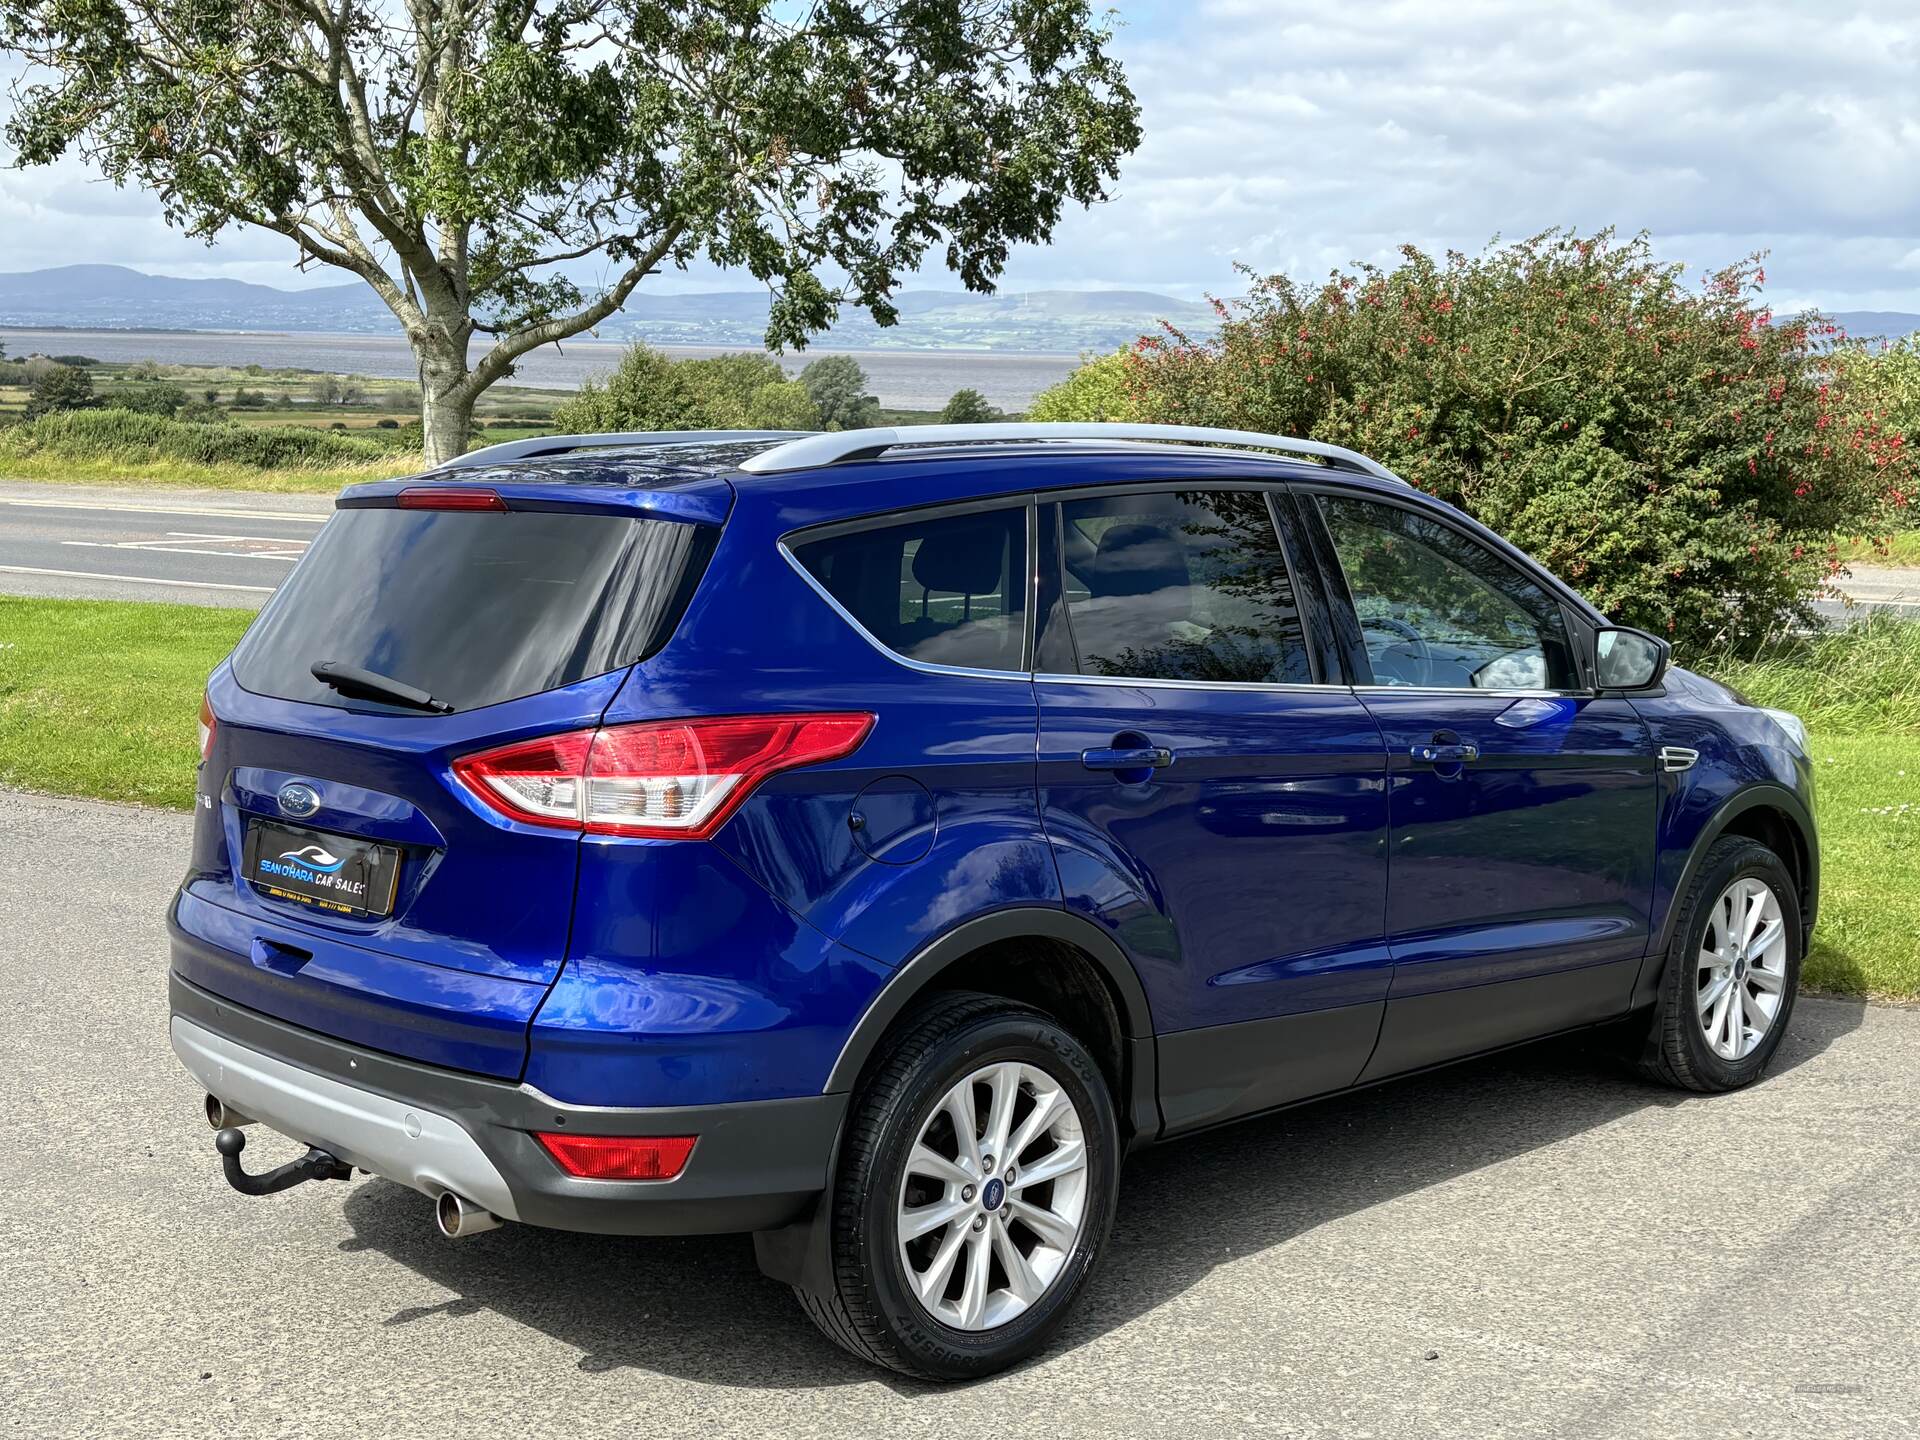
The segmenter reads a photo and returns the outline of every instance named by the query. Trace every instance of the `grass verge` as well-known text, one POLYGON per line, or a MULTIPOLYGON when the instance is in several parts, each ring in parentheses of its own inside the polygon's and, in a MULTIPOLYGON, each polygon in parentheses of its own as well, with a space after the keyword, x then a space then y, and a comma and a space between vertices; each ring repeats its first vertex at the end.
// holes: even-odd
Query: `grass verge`
POLYGON ((1868 539, 1843 543, 1841 549, 1841 559, 1852 566, 1861 567, 1888 566, 1920 567, 1920 530, 1906 530, 1886 537, 1884 545, 1868 539))
MULTIPOLYGON (((1744 690, 1755 702, 1795 709, 1811 726, 1824 864, 1821 921, 1804 976, 1809 985, 1830 991, 1907 998, 1920 995, 1920 877, 1912 858, 1920 817, 1920 622, 1875 622, 1841 634, 1802 642, 1760 659, 1724 659, 1701 667, 1744 690)), ((182 808, 192 804, 198 707, 204 680, 246 628, 247 613, 182 605, 0 598, 0 785, 182 808)))
POLYGON ((170 604, 44 600, 0 596, 0 784, 42 791, 181 808, 192 805, 200 697, 206 678, 252 619, 249 612, 170 604))

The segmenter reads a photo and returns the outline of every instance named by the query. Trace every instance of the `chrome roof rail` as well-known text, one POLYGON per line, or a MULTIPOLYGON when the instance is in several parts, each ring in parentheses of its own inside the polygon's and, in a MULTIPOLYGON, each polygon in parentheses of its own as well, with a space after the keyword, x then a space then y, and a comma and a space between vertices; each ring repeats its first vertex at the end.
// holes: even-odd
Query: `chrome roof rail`
POLYGON ((458 456, 436 467, 436 471, 481 467, 593 449, 638 446, 661 447, 790 440, 805 436, 806 432, 787 430, 701 430, 697 431, 662 431, 538 436, 496 444, 458 456))
POLYGON ((750 474, 775 474, 875 458, 895 447, 1029 441, 1135 441, 1210 445, 1272 450, 1314 458, 1331 466, 1402 484, 1409 483, 1376 461, 1345 447, 1304 439, 1201 426, 1119 423, 986 423, 874 428, 808 435, 748 457, 739 468, 750 474))

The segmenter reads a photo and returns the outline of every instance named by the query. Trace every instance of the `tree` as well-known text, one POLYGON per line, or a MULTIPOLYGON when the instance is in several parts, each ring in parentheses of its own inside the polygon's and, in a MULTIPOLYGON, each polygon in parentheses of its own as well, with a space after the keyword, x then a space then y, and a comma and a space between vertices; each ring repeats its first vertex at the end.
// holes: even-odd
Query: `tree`
POLYGON ((31 420, 52 412, 93 408, 97 404, 90 373, 84 369, 54 364, 43 369, 33 383, 25 411, 25 418, 31 420))
POLYGON ((1357 448, 1481 519, 1542 560, 1615 617, 1671 636, 1694 650, 1755 638, 1808 619, 1808 603, 1841 566, 1835 536, 1874 533, 1904 512, 1915 487, 1913 444, 1833 347, 1837 327, 1813 315, 1777 326, 1759 298, 1765 275, 1758 256, 1686 287, 1678 267, 1656 262, 1648 239, 1556 232, 1438 261, 1410 246, 1391 270, 1362 266, 1310 287, 1281 276, 1251 277, 1246 300, 1220 308, 1219 334, 1202 343, 1175 331, 1143 339, 1124 361, 1125 419, 1218 425, 1313 438, 1357 448))
POLYGON ((799 378, 819 413, 821 426, 830 430, 848 430, 876 425, 879 420, 878 398, 867 393, 868 380, 864 370, 853 357, 845 355, 823 356, 804 367, 799 378))
POLYGON ((963 388, 952 395, 940 415, 942 423, 966 424, 991 422, 1004 419, 1003 412, 992 406, 978 389, 963 388))
POLYGON ((647 275, 699 259, 748 272, 772 292, 768 345, 800 345, 850 304, 892 324, 894 288, 936 247, 970 290, 990 290, 1014 244, 1047 241, 1066 202, 1098 202, 1139 140, 1138 109, 1089 0, 827 0, 801 7, 760 0, 482 0, 296 0, 188 5, 173 0, 0 0, 0 46, 29 61, 6 132, 21 164, 45 164, 73 150, 112 180, 155 190, 174 225, 208 239, 239 223, 288 236, 300 256, 360 275, 399 319, 418 361, 427 461, 438 464, 463 448, 476 398, 534 348, 584 331, 615 312, 647 275), (491 342, 475 364, 468 353, 476 332, 491 342))
POLYGON ((553 424, 563 431, 577 433, 690 429, 819 429, 821 418, 805 388, 797 381, 788 381, 778 364, 765 355, 746 353, 677 362, 641 343, 631 346, 604 385, 591 381, 553 413, 553 424))

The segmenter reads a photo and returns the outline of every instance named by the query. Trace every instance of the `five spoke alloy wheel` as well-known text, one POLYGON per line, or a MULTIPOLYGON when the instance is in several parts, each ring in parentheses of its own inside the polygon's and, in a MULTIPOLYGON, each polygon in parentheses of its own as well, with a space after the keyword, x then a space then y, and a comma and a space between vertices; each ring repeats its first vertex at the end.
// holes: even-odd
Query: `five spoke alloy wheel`
POLYGON ((1727 1061, 1742 1061, 1763 1042, 1775 1024, 1788 989, 1788 929, 1778 896, 1764 879, 1746 875, 1727 885, 1709 914, 1697 960, 1695 995, 1698 1021, 1712 1052, 1727 1061))
POLYGON ((1036 1064, 1002 1060, 978 1068, 950 1087, 924 1122, 908 1156, 897 1199, 897 1234, 901 1259, 912 1290, 929 1315, 954 1329, 977 1332, 1000 1327, 1024 1313, 1046 1293, 1072 1258, 1081 1236, 1088 1203, 1088 1146, 1081 1115, 1064 1088, 1036 1064))

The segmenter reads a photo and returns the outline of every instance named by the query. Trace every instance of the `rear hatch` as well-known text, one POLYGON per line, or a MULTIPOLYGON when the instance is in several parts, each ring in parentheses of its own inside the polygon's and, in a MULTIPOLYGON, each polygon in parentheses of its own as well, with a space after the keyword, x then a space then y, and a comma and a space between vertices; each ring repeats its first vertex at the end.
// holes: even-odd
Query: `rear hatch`
POLYGON ((187 939, 177 952, 184 977, 246 1006, 376 1049, 486 1074, 515 1077, 524 1063, 526 1027, 566 955, 579 857, 578 834, 517 823, 473 797, 452 774, 462 754, 596 725, 632 664, 665 643, 709 555, 725 503, 684 494, 649 509, 644 495, 571 495, 553 486, 435 487, 351 493, 208 687, 214 730, 202 774, 194 856, 177 915, 187 939))

